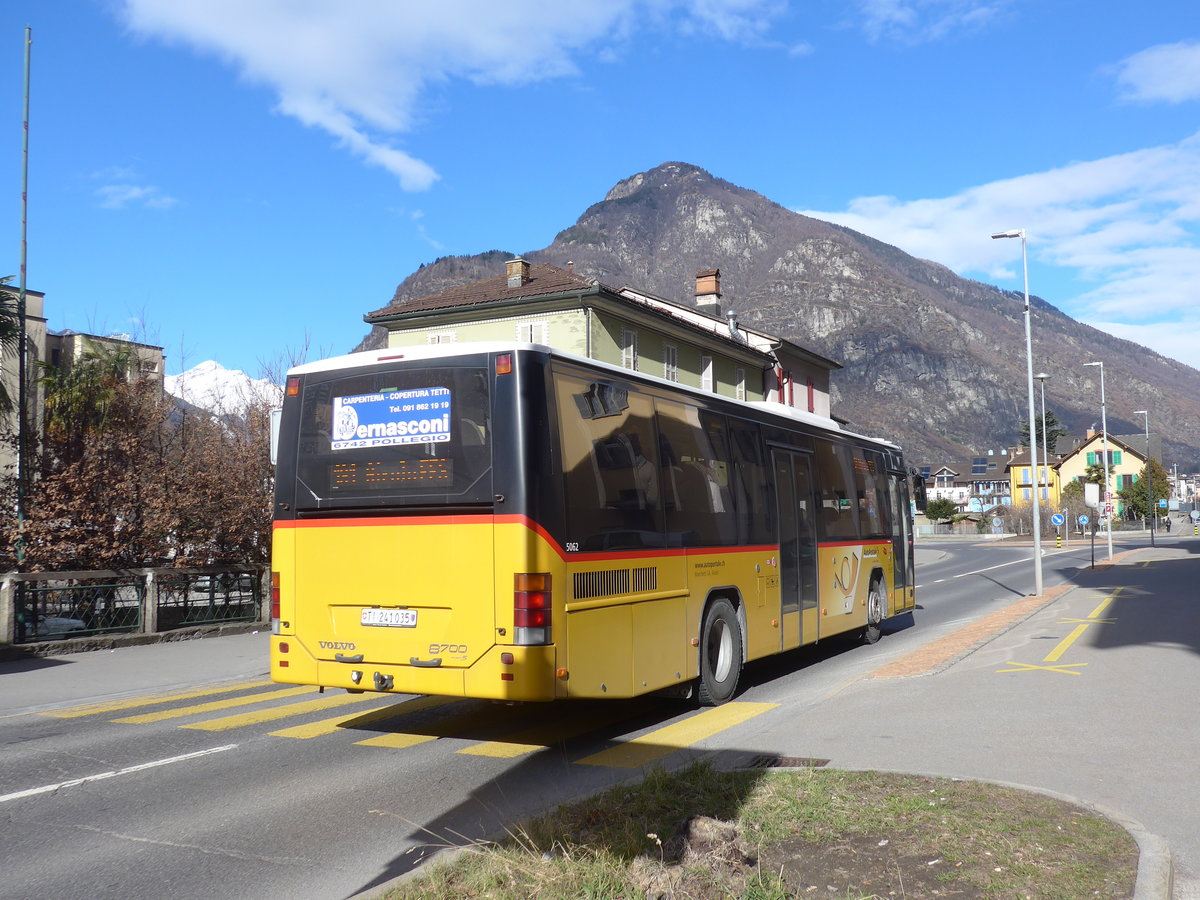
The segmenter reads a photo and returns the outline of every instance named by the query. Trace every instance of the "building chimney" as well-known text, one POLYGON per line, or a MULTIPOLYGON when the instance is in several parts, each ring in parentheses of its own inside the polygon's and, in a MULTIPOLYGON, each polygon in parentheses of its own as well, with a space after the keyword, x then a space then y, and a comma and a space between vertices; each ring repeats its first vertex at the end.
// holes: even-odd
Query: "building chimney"
POLYGON ((720 302, 721 298, 720 285, 720 269, 708 269, 696 272, 695 302, 698 309, 716 317, 720 317, 720 302))
POLYGON ((507 284, 509 288, 517 288, 521 287, 530 281, 530 264, 524 259, 520 257, 510 260, 506 264, 507 278, 507 284))
POLYGON ((567 263, 567 270, 568 274, 574 274, 574 261, 570 260, 567 263))

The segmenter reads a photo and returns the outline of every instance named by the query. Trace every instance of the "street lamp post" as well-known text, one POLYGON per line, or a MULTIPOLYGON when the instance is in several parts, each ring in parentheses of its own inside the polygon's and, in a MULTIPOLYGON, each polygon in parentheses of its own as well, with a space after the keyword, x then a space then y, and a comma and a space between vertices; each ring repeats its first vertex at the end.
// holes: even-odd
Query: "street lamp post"
POLYGON ((1038 486, 1038 466, 1035 430, 1034 372, 1032 358, 1031 315, 1029 295, 1026 233, 1024 228, 991 234, 992 239, 1017 238, 1021 239, 1024 282, 1024 309, 1027 367, 1028 413, 1030 432, 1030 452, 1033 477, 1033 547, 1035 595, 1042 596, 1043 590, 1041 543, 1040 502, 1038 486))
POLYGON ((1153 497, 1150 463, 1150 452, 1148 418, 1148 410, 1134 411, 1134 414, 1143 414, 1145 422, 1145 438, 1146 448, 1145 465, 1147 489, 1147 523, 1150 534, 1151 545, 1155 547, 1155 511, 1153 497))
POLYGON ((1103 466, 1105 493, 1105 513, 1107 538, 1108 558, 1111 562, 1113 558, 1112 531, 1112 502, 1109 472, 1110 458, 1107 435, 1105 390, 1104 383, 1104 366, 1102 361, 1082 364, 1086 367, 1091 366, 1098 366, 1100 371, 1103 453, 1102 468, 1103 466))

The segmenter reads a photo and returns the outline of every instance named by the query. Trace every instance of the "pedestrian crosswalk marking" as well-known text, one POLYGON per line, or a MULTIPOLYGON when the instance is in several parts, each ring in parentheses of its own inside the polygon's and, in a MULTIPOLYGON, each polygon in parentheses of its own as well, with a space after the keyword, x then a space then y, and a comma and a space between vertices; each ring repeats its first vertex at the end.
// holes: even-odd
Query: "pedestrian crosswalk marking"
POLYGON ((59 718, 75 718, 179 701, 261 687, 273 684, 271 680, 255 680, 221 685, 192 690, 129 698, 116 701, 95 703, 44 711, 40 715, 59 718))
POLYGON ((377 694, 347 694, 325 695, 317 699, 299 703, 290 704, 188 724, 180 726, 184 728, 209 731, 223 731, 232 729, 340 706, 379 699, 377 694))
MULTIPOLYGON (((307 701, 269 704, 315 691, 311 686, 292 686, 125 716, 111 720, 122 724, 151 724, 259 704, 260 709, 182 724, 181 728, 218 732, 369 702, 383 704, 358 715, 343 713, 269 732, 270 736, 297 739, 310 739, 452 705, 463 704, 462 712, 438 717, 414 729, 386 732, 354 743, 359 746, 402 750, 448 737, 471 742, 456 753, 499 759, 514 759, 645 714, 647 706, 616 703, 576 706, 565 702, 558 707, 566 713, 549 720, 541 715, 547 707, 510 707, 441 696, 421 696, 400 700, 397 696, 376 692, 323 694, 307 701)), ((773 708, 778 704, 732 703, 696 715, 577 761, 582 764, 631 768, 642 766, 773 708)), ((43 715, 65 718, 98 715, 251 690, 276 684, 269 680, 256 680, 45 711, 43 715)))
POLYGON ((688 718, 579 760, 578 764, 628 768, 636 768, 646 765, 672 753, 775 708, 777 703, 730 703, 704 711, 688 718))
MULTIPOLYGON (((272 736, 300 739, 308 739, 335 733, 340 730, 368 724, 456 702, 457 698, 426 696, 397 703, 391 702, 386 706, 348 719, 344 714, 271 732, 272 736)), ((373 695, 378 700, 388 695, 373 695)))
POLYGON ((270 701, 313 692, 311 687, 304 686, 279 690, 260 692, 240 697, 165 710, 114 719, 114 722, 128 724, 146 724, 210 712, 270 701))

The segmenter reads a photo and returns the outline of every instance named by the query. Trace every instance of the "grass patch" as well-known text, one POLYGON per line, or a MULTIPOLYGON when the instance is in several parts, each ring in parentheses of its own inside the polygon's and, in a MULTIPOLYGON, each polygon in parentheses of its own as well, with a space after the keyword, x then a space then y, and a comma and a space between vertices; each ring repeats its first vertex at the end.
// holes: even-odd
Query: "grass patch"
POLYGON ((819 897, 829 900, 936 897, 1059 900, 1133 897, 1138 846, 1122 827, 1087 810, 1040 795, 982 783, 879 773, 830 770, 719 772, 702 762, 672 775, 654 767, 639 784, 622 786, 531 820, 502 843, 479 845, 390 892, 389 900, 580 898, 743 898, 749 900, 819 897))

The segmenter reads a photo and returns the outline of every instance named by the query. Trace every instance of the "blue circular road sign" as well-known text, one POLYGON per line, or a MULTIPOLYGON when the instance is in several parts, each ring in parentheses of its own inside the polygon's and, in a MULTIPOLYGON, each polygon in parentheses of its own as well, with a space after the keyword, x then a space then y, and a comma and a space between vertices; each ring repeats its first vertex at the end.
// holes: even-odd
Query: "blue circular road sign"
POLYGON ((1056 526, 1062 526, 1065 522, 1065 518, 1062 514, 1056 513, 1051 516, 1051 522, 1056 526))

